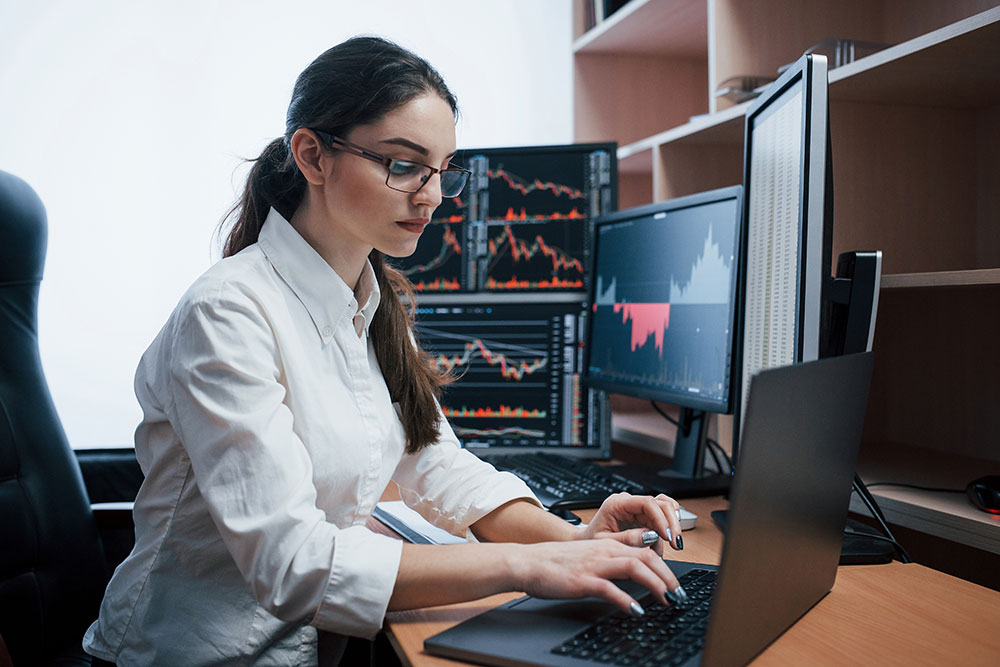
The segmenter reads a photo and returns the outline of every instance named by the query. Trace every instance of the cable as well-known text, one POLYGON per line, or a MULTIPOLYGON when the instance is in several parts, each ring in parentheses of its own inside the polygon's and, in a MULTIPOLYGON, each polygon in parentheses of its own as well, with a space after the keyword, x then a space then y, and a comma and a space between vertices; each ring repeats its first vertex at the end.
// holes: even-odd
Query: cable
MULTIPOLYGON (((719 474, 723 474, 722 466, 721 461, 716 453, 715 449, 708 445, 707 450, 711 456, 715 465, 716 472, 719 474)), ((706 443, 709 441, 706 439, 706 443)))
MULTIPOLYGON (((715 464, 716 470, 719 474, 724 474, 722 465, 718 455, 722 455, 722 460, 725 460, 729 474, 731 475, 733 471, 733 466, 732 459, 725 450, 718 442, 711 438, 706 438, 707 450, 711 456, 715 464)), ((666 420, 675 426, 680 427, 678 420, 669 415, 651 399, 649 404, 666 420)))
POLYGON ((678 420, 674 418, 669 415, 656 404, 655 401, 650 400, 650 403, 652 406, 662 417, 675 426, 679 427, 680 425, 678 420))
POLYGON ((845 528, 844 533, 846 535, 879 540, 887 542, 893 545, 896 549, 901 551, 902 549, 901 545, 895 540, 885 536, 876 534, 859 531, 847 528, 845 528))
POLYGON ((936 487, 931 487, 906 483, 890 482, 876 482, 868 484, 868 488, 879 486, 891 486, 909 488, 920 490, 935 492, 962 493, 966 493, 964 489, 956 489, 936 487))
POLYGON ((906 563, 912 562, 906 551, 899 542, 895 539, 877 502, 868 490, 858 474, 855 474, 853 487, 867 507, 869 511, 879 524, 882 531, 893 543, 900 557, 901 562, 906 563))
MULTIPOLYGON (((728 453, 725 450, 717 441, 711 438, 707 438, 706 440, 710 447, 715 449, 722 457, 725 460, 730 476, 733 472, 734 468, 732 460, 728 453)), ((721 467, 720 467, 718 472, 722 473, 721 467)))

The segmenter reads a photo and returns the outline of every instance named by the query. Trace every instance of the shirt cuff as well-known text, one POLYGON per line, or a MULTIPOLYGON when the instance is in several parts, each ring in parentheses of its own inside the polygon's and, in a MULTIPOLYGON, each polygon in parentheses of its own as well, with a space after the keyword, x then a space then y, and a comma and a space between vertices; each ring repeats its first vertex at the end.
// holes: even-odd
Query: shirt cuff
POLYGON ((402 541, 374 533, 363 526, 353 526, 339 532, 336 537, 331 573, 319 607, 310 624, 318 628, 356 637, 373 638, 382 626, 399 568, 402 549, 402 541))

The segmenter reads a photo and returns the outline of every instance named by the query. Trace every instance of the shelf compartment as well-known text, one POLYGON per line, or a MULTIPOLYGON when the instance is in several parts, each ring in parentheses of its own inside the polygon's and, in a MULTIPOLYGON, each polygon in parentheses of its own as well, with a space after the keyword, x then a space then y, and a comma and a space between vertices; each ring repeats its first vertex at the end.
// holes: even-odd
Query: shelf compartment
MULTIPOLYGON (((945 492, 927 491, 898 486, 875 486, 869 489, 876 497, 889 522, 1000 555, 1000 516, 988 514, 974 507, 963 492, 945 492)), ((859 463, 859 474, 868 486, 877 482, 892 482, 962 491, 970 481, 989 472, 1000 470, 1000 462, 922 448, 900 445, 864 443, 859 463)), ((859 498, 853 497, 850 510, 868 516, 867 512, 859 498)))
POLYGON ((837 100, 831 103, 831 129, 834 176, 834 258, 843 251, 877 249, 884 251, 883 272, 890 274, 987 269, 1000 266, 1000 228, 995 224, 1000 211, 1000 147, 1000 106, 981 110, 881 104, 837 100))
POLYGON ((995 8, 895 46, 830 71, 831 99, 889 104, 979 109, 1000 104, 1000 20, 1000 8, 995 8))
POLYGON ((997 438, 1000 431, 1000 373, 1000 347, 996 342, 1000 324, 1000 285, 994 283, 941 289, 891 289, 881 290, 873 345, 875 364, 865 428, 864 442, 906 443, 911 446, 955 455, 996 461, 1000 469, 1000 449, 997 438))
POLYGON ((575 54, 607 53, 667 56, 707 60, 708 46, 707 0, 631 0, 609 17, 576 39, 573 45, 575 54))
POLYGON ((653 56, 621 54, 614 55, 579 54, 574 57, 574 135, 576 141, 617 141, 622 144, 632 143, 650 135, 664 127, 672 127, 686 123, 691 116, 704 113, 708 110, 705 82, 707 75, 707 62, 702 59, 670 59, 653 56), (637 104, 636 91, 642 91, 642 102, 637 104))
MULTIPOLYGON (((836 2, 802 2, 798 0, 709 0, 710 62, 710 89, 714 91, 720 82, 732 77, 749 75, 776 76, 779 67, 797 60, 806 49, 825 39, 837 38, 898 45, 832 71, 830 80, 840 80, 878 63, 914 53, 935 42, 947 39, 947 31, 964 30, 978 21, 980 25, 996 20, 991 15, 997 3, 990 0, 880 0, 840 0, 836 2)), ((978 48, 984 57, 984 71, 996 58, 996 52, 989 53, 989 42, 984 39, 978 48)), ((713 100, 714 108, 724 108, 730 104, 725 100, 713 100)), ((877 97, 879 90, 876 83, 868 91, 877 97)), ((919 78, 921 69, 915 65, 911 71, 919 78)), ((961 57, 963 49, 957 48, 951 52, 961 57)))

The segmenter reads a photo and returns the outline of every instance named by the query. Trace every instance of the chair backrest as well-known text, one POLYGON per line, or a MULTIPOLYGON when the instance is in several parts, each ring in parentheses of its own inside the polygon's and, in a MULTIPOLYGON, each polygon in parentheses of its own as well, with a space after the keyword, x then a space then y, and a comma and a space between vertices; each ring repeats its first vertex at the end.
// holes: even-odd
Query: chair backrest
POLYGON ((98 534, 81 475, 52 402, 41 365, 37 336, 37 305, 47 240, 46 212, 39 197, 25 181, 0 170, 0 544, 0 631, 15 665, 43 664, 52 656, 78 647, 86 627, 95 619, 108 576, 98 534))

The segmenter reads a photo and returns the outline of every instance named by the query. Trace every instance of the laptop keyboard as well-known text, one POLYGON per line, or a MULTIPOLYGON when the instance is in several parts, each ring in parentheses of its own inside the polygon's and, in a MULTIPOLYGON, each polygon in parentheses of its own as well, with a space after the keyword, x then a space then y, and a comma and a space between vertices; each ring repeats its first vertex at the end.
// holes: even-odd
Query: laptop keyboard
POLYGON ((665 606, 655 601, 650 594, 639 600, 646 613, 640 618, 620 611, 612 613, 569 640, 552 649, 552 653, 570 656, 598 663, 642 667, 681 665, 702 649, 708 616, 709 605, 716 579, 716 571, 693 569, 678 579, 690 598, 687 603, 665 606))
POLYGON ((565 509, 572 509, 598 506, 610 495, 623 491, 636 495, 656 495, 657 492, 599 465, 581 459, 548 453, 531 453, 526 454, 493 455, 481 457, 499 469, 510 472, 523 480, 547 509, 555 506, 565 509))

